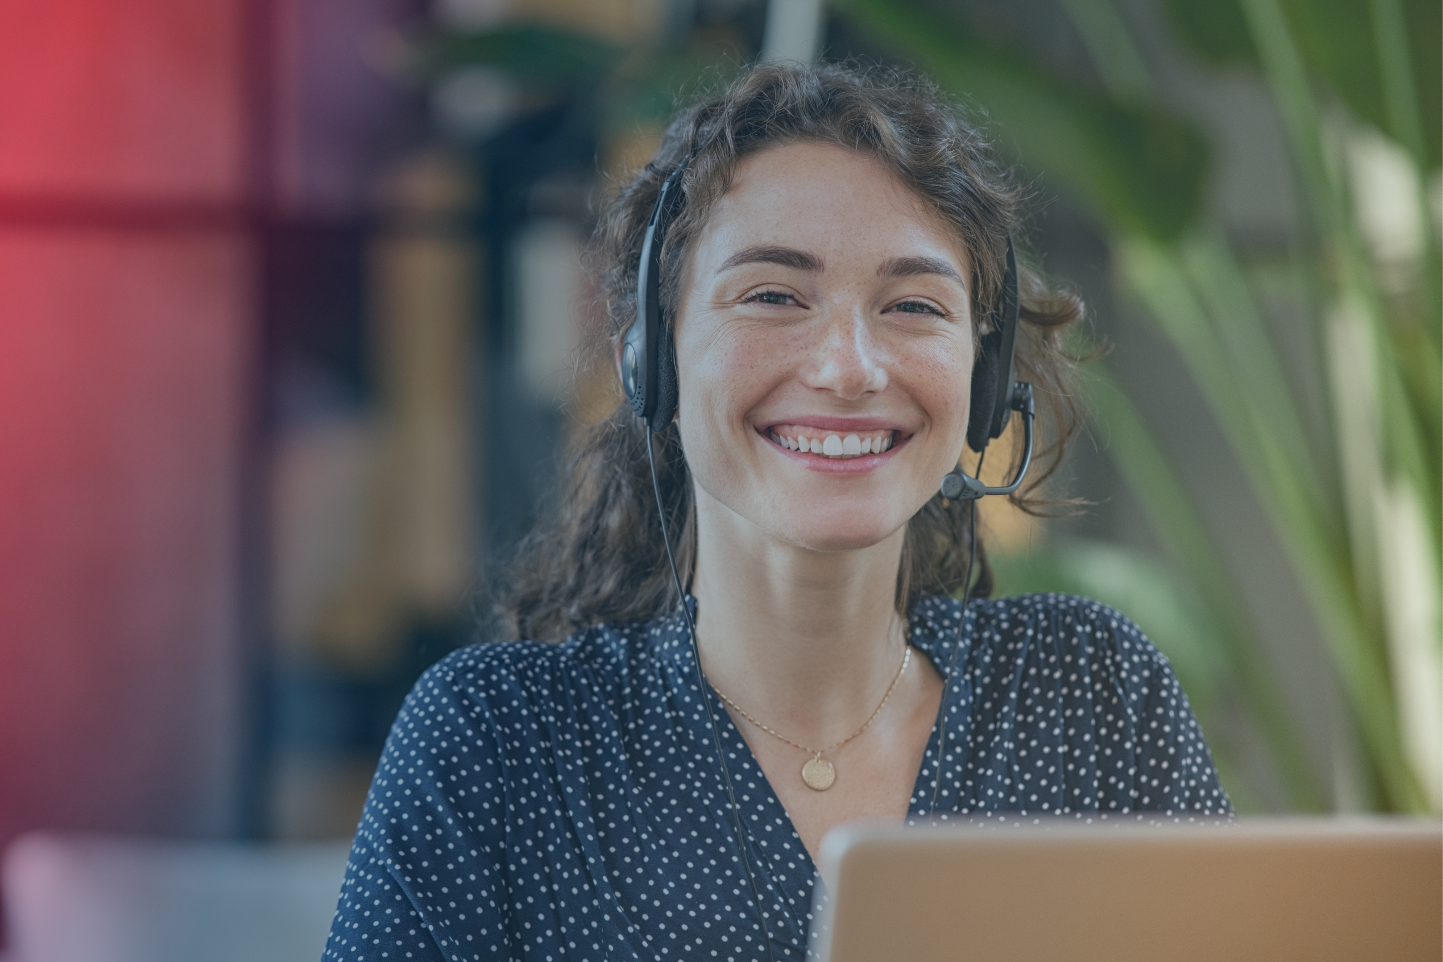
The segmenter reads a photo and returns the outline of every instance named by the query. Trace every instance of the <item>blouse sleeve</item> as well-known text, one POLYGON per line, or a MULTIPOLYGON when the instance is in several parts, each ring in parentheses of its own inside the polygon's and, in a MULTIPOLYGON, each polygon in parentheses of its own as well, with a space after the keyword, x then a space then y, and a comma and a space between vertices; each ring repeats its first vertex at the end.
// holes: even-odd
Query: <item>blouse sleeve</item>
POLYGON ((1230 816, 1233 809, 1219 781, 1214 763, 1199 724, 1177 679, 1165 657, 1147 641, 1154 664, 1154 683, 1148 687, 1137 723, 1138 762, 1136 787, 1140 809, 1162 810, 1172 815, 1230 816))
POLYGON ((335 917, 322 962, 352 962, 356 960, 409 959, 442 961, 444 957, 417 910, 408 899, 400 882, 376 855, 364 835, 365 816, 353 846, 335 917))
POLYGON ((467 697, 449 658, 428 669, 410 693, 390 732, 357 830, 323 962, 406 960, 509 959, 513 957, 504 910, 504 844, 497 817, 505 799, 487 797, 474 786, 502 784, 501 762, 494 732, 487 732, 485 707, 467 697))
POLYGON ((1157 812, 1173 817, 1216 817, 1232 815, 1231 805, 1221 785, 1197 719, 1167 659, 1133 622, 1109 607, 1092 603, 1085 619, 1116 694, 1113 704, 1116 724, 1103 744, 1111 757, 1117 786, 1126 788, 1128 807, 1135 812, 1157 812))

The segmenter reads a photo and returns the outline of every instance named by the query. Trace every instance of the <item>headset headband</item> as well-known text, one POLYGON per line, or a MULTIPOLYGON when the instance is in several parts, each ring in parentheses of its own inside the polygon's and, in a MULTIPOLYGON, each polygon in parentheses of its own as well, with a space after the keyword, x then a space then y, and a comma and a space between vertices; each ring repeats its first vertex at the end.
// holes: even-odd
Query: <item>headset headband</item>
POLYGON ((637 277, 636 315, 625 336, 621 361, 622 378, 625 395, 636 415, 641 418, 650 431, 663 431, 674 416, 677 399, 676 369, 670 328, 661 316, 660 296, 661 260, 665 231, 684 197, 679 184, 696 151, 692 151, 662 183, 643 238, 637 277))

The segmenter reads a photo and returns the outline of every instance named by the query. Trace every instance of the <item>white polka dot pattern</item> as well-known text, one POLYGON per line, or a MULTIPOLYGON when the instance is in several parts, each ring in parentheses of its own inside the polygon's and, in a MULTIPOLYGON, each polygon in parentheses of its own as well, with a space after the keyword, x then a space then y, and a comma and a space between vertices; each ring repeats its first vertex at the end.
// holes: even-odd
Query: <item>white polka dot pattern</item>
MULTIPOLYGON (((597 627, 555 646, 523 642, 476 645, 451 654, 421 677, 394 724, 361 819, 324 960, 363 960, 760 959, 766 955, 738 852, 686 630, 679 613, 647 625, 597 627)), ((948 731, 937 817, 997 812, 1069 815, 1159 813, 1175 818, 1231 813, 1193 715, 1164 657, 1123 616, 1100 604, 1061 595, 1034 595, 968 604, 964 648, 944 700, 948 731)), ((777 959, 804 959, 816 869, 740 735, 711 691, 777 959)), ((911 642, 945 672, 957 636, 958 602, 938 597, 920 602, 912 615, 911 642)), ((935 728, 914 788, 910 819, 927 816, 938 762, 935 728)))

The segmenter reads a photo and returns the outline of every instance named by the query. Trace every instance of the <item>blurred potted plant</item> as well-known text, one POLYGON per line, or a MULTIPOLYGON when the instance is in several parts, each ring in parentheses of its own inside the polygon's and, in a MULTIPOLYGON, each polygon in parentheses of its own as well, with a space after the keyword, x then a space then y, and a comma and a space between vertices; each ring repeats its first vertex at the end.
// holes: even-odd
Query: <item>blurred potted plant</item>
MULTIPOLYGON (((1252 63, 1261 71, 1281 114, 1307 210, 1306 238, 1287 281, 1292 299, 1309 310, 1321 348, 1316 380, 1325 386, 1331 427, 1328 444, 1314 447, 1303 427, 1303 402, 1284 374, 1251 269, 1197 202, 1203 154, 1184 127, 1153 106, 1152 81, 1112 0, 1062 0, 1093 56, 1105 89, 1087 96, 1019 53, 982 45, 965 26, 907 1, 840 0, 842 14, 931 71, 941 84, 976 97, 1031 161, 1059 175, 1110 229, 1121 283, 1141 300, 1195 378, 1264 508, 1305 594, 1343 688, 1366 760, 1372 805, 1390 811, 1438 811, 1443 708, 1440 692, 1440 412, 1440 265, 1437 229, 1424 188, 1440 167, 1439 6, 1410 0, 1341 4, 1320 0, 1170 0, 1172 23, 1194 48, 1213 60, 1252 63), (1381 152, 1403 204, 1403 243, 1376 224, 1378 200, 1368 195, 1381 152)), ((1236 682, 1270 746, 1296 808, 1320 808, 1324 799, 1219 555, 1173 471, 1126 395, 1103 370, 1093 380, 1092 400, 1111 440, 1110 451, 1201 605, 1128 605, 1157 621, 1154 633, 1199 694, 1223 672, 1236 682)), ((1114 549, 1080 546, 1033 560, 1012 573, 1014 585, 1074 587, 1119 600, 1151 583, 1143 566, 1114 549)))

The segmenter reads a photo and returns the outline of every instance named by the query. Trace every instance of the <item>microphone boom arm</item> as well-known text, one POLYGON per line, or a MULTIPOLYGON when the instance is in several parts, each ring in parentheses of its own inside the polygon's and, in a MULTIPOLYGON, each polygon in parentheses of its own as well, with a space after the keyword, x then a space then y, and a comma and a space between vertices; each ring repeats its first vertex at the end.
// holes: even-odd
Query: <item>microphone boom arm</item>
POLYGON ((1009 495, 1017 491, 1029 470, 1033 452, 1034 397, 1031 385, 1018 380, 1010 393, 1009 404, 1011 409, 1019 412, 1024 421, 1024 452, 1022 462, 1015 476, 1008 484, 1001 486, 987 486, 979 479, 963 473, 960 466, 944 476, 941 485, 941 495, 950 500, 975 500, 988 495, 1009 495))

